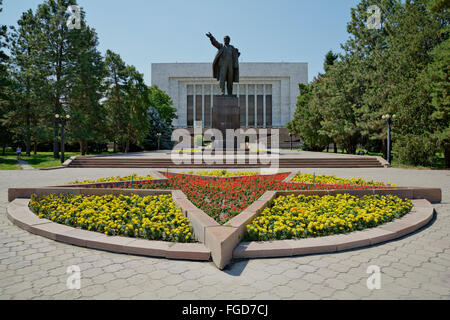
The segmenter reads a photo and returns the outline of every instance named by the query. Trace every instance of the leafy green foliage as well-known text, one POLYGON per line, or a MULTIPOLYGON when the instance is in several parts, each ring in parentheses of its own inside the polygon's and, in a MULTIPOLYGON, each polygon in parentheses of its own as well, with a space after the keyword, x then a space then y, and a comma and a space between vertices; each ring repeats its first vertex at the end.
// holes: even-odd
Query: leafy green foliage
POLYGON ((306 144, 321 145, 315 141, 324 136, 337 143, 349 153, 354 153, 358 145, 376 152, 386 152, 386 122, 380 117, 385 114, 396 114, 397 118, 392 127, 393 151, 399 161, 412 165, 431 165, 436 162, 436 153, 444 153, 446 160, 446 166, 450 167, 449 91, 448 70, 450 64, 449 58, 448 0, 443 0, 362 0, 351 12, 351 20, 346 27, 351 37, 342 47, 345 52, 339 59, 331 52, 327 54, 324 65, 325 73, 315 80, 299 100, 294 120, 288 124, 288 129, 302 138, 306 144), (377 5, 381 10, 381 29, 371 29, 366 26, 370 15, 367 11, 370 5, 377 5), (383 150, 373 150, 377 146, 383 150))
POLYGON ((173 119, 177 119, 178 117, 176 113, 177 112, 176 108, 172 107, 173 102, 169 95, 160 89, 155 85, 149 87, 149 94, 150 106, 154 107, 158 112, 158 113, 161 118, 168 126, 172 126, 173 119))
POLYGON ((145 139, 143 145, 146 150, 154 150, 158 149, 158 138, 159 140, 159 149, 164 150, 168 150, 173 148, 173 142, 171 141, 172 131, 168 125, 159 115, 158 111, 155 108, 151 107, 148 110, 149 133, 145 139), (161 134, 160 136, 157 134, 161 134))

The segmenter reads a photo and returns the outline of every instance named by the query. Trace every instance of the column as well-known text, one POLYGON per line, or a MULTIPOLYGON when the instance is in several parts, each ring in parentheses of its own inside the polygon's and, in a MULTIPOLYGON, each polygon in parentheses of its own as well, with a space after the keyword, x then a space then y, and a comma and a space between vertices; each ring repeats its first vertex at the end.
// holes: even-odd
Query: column
POLYGON ((256 129, 257 127, 257 84, 255 84, 254 87, 254 111, 255 109, 254 118, 254 125, 256 129))
POLYGON ((204 86, 202 83, 201 89, 202 93, 201 91, 202 97, 202 119, 201 117, 202 124, 202 128, 204 128, 204 112, 205 114, 204 110, 205 106, 204 97, 204 86))
POLYGON ((246 128, 248 128, 248 84, 245 85, 246 91, 245 95, 246 97, 246 128))
POLYGON ((196 121, 196 99, 197 101, 196 96, 196 86, 195 84, 191 85, 193 86, 193 127, 195 127, 196 121))
POLYGON ((266 84, 263 84, 263 127, 266 128, 266 84))

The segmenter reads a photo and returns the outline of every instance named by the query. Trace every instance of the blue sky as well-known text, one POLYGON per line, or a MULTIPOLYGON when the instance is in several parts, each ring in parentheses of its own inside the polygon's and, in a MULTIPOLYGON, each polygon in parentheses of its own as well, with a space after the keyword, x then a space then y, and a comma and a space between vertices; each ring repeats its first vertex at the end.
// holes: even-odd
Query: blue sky
MULTIPOLYGON (((211 32, 220 42, 226 34, 230 35, 232 44, 240 50, 241 54, 240 62, 305 62, 309 63, 309 80, 323 70, 324 55, 330 50, 340 52, 340 45, 349 38, 346 27, 350 19, 350 9, 356 6, 359 0, 180 0, 126 0, 78 0, 78 4, 85 10, 87 23, 97 31, 100 43, 99 49, 103 54, 110 49, 120 54, 127 64, 135 65, 140 72, 144 74, 146 83, 151 85, 151 63, 170 62, 212 62, 216 51, 204 33, 211 32)), ((44 0, 4 0, 0 20, 2 24, 15 25, 22 12, 30 8, 34 10, 44 0)))

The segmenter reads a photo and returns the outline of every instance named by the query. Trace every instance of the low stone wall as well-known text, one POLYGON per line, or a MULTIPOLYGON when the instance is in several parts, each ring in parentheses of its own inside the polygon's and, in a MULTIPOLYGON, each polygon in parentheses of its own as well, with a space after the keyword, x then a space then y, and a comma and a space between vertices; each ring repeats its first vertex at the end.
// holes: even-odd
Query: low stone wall
MULTIPOLYGON (((317 190, 268 191, 225 225, 221 225, 187 199, 186 195, 180 190, 121 189, 103 188, 85 188, 93 183, 82 185, 69 185, 50 187, 24 188, 9 188, 8 199, 11 203, 8 207, 8 216, 14 223, 28 231, 59 241, 95 248, 125 253, 185 259, 206 260, 210 257, 219 269, 225 268, 233 258, 242 258, 284 256, 303 254, 331 252, 370 245, 400 237, 419 229, 431 220, 434 210, 429 202, 441 202, 442 192, 437 188, 409 187, 397 187, 354 190, 349 189, 317 190), (136 194, 144 196, 158 194, 172 194, 173 200, 181 209, 183 213, 191 222, 196 238, 202 243, 196 244, 170 244, 130 238, 133 242, 121 237, 104 242, 106 236, 97 239, 99 233, 82 230, 74 231, 69 226, 56 225, 50 221, 38 218, 28 210, 28 200, 33 193, 40 196, 60 193, 98 195, 110 194, 125 195, 136 194), (275 197, 292 194, 317 195, 334 195, 344 193, 359 196, 378 194, 382 195, 389 194, 413 200, 414 210, 402 218, 376 228, 369 229, 350 234, 297 240, 283 240, 268 242, 257 242, 241 243, 245 236, 247 227, 266 207, 270 205, 275 197)), ((152 183, 164 183, 168 180, 159 172, 154 171, 150 174, 156 178, 152 183)), ((118 182, 93 184, 102 186, 119 186, 118 182)), ((297 172, 292 172, 283 182, 290 182, 297 172)), ((223 177, 194 176, 213 179, 225 179, 223 177)), ((227 179, 237 179, 240 177, 225 177, 227 179)), ((178 175, 169 171, 168 175, 178 175)))
POLYGON ((79 246, 119 253, 132 254, 156 257, 163 257, 173 259, 179 259, 209 261, 210 257, 210 251, 201 243, 177 243, 131 238, 132 237, 108 236, 101 233, 79 229, 56 223, 46 219, 39 219, 28 207, 29 199, 16 199, 7 206, 7 215, 10 220, 19 227, 32 233, 57 241, 79 246))
POLYGON ((430 222, 433 217, 434 209, 428 200, 412 200, 414 206, 411 212, 400 218, 377 227, 345 234, 314 238, 308 238, 296 240, 284 240, 257 242, 242 242, 233 250, 233 258, 237 259, 248 258, 273 257, 302 255, 333 252, 368 246, 392 240, 409 234, 421 228, 430 222))

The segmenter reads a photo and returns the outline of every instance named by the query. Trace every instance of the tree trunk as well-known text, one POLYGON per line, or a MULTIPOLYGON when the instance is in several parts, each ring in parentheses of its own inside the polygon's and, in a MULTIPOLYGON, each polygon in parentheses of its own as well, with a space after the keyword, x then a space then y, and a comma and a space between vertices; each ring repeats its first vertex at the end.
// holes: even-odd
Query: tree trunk
POLYGON ((37 155, 37 143, 35 140, 33 144, 35 145, 33 147, 34 151, 34 155, 37 155))
POLYGON ((117 151, 117 145, 116 141, 114 141, 113 146, 113 152, 116 153, 117 151))
POLYGON ((349 155, 350 154, 356 154, 356 149, 357 149, 355 145, 350 145, 346 148, 349 155))
POLYGON ((450 168, 450 143, 448 146, 447 144, 444 148, 445 165, 446 168, 450 168))
POLYGON ((31 124, 30 105, 31 104, 27 103, 26 120, 26 156, 28 157, 32 156, 30 155, 31 147, 31 124))
POLYGON ((126 140, 125 148, 125 152, 123 153, 128 153, 129 149, 129 145, 130 143, 128 137, 126 140))
POLYGON ((2 150, 2 155, 5 156, 6 154, 6 145, 3 145, 2 150))
POLYGON ((87 151, 87 144, 85 140, 81 140, 79 141, 80 149, 80 154, 83 156, 85 156, 87 151))
POLYGON ((334 153, 337 153, 338 152, 337 148, 337 144, 335 143, 333 143, 334 147, 334 153))

